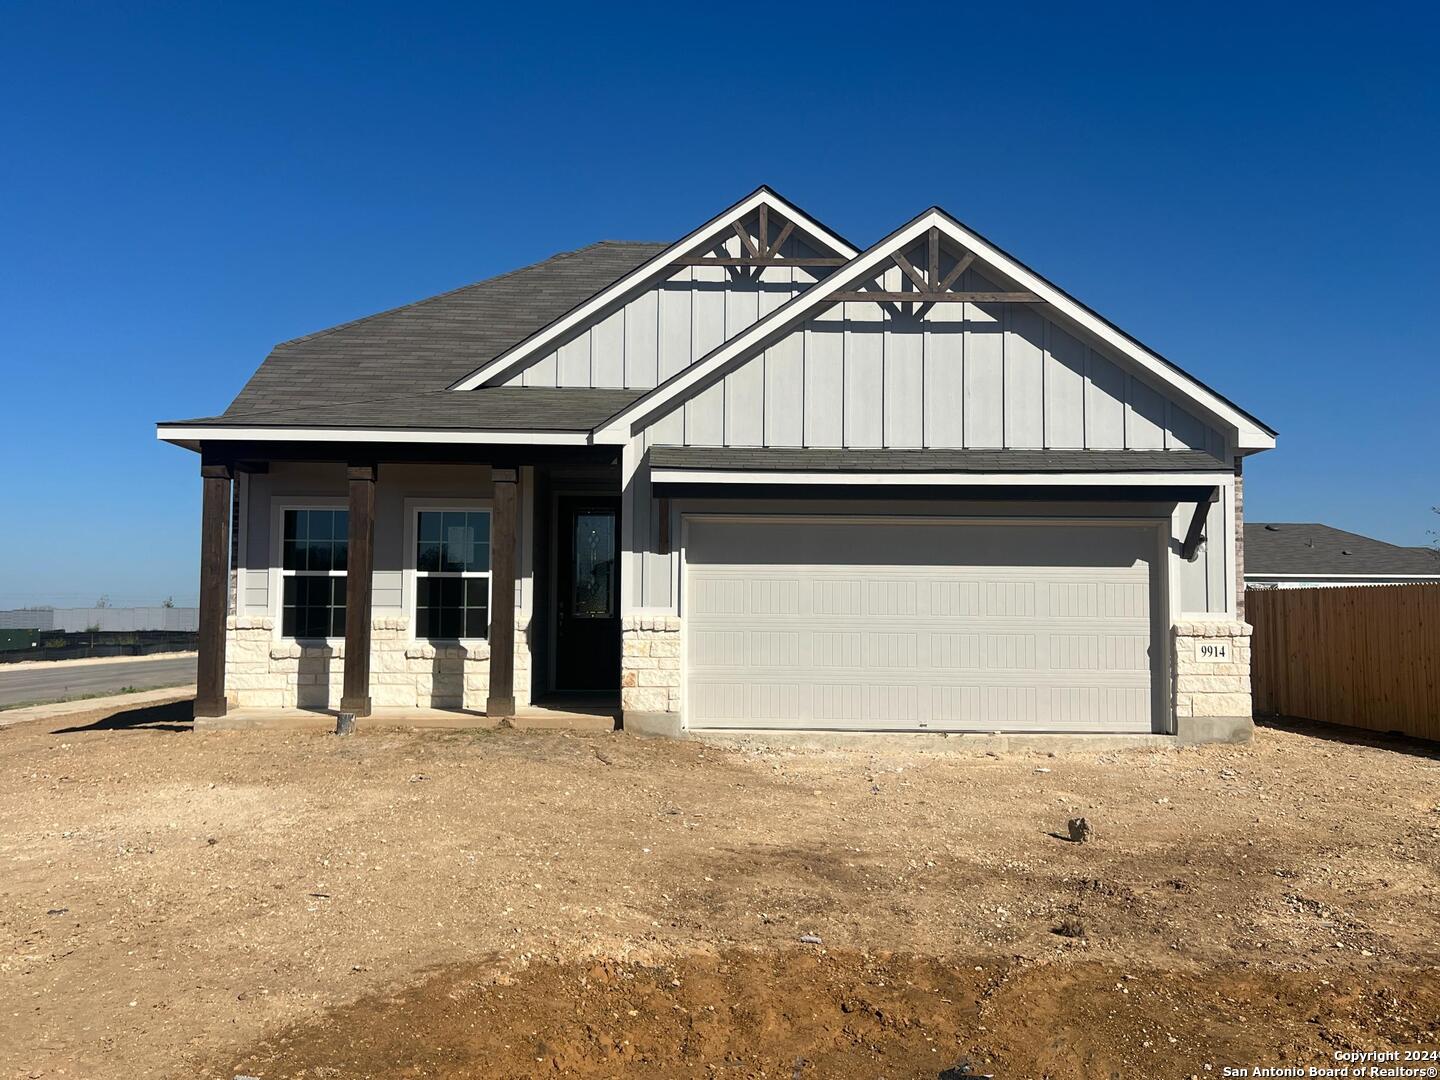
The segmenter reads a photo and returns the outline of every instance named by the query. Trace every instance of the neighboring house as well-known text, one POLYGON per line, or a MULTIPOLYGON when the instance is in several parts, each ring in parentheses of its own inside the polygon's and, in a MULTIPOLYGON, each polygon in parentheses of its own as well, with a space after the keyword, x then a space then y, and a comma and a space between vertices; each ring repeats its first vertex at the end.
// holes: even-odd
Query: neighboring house
POLYGON ((159 424, 158 437, 198 452, 204 488, 199 716, 221 716, 227 708, 482 708, 493 717, 579 694, 618 696, 626 729, 656 732, 714 729, 1178 733, 1183 739, 1242 736, 1249 730, 1248 629, 1241 620, 1240 467, 1245 456, 1274 446, 1272 430, 939 209, 929 209, 864 251, 764 187, 672 244, 601 242, 483 282, 278 345, 223 415, 159 424), (238 508, 236 612, 225 625, 231 483, 238 508))
POLYGON ((1245 552, 1244 578, 1247 586, 1284 588, 1368 584, 1398 584, 1440 581, 1440 551, 1430 548, 1402 547, 1316 523, 1251 523, 1244 524, 1245 552))

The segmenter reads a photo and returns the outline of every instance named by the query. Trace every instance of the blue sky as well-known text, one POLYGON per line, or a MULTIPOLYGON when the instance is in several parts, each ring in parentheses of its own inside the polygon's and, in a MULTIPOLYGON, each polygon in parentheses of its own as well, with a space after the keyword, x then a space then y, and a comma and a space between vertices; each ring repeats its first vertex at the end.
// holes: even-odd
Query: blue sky
POLYGON ((9 468, 0 471, 0 605, 193 599, 198 559, 198 459, 154 440, 153 422, 221 411, 275 342, 475 280, 602 238, 670 240, 764 182, 863 246, 937 202, 1281 431, 1280 448, 1250 462, 1246 510, 1253 520, 1319 520, 1400 543, 1423 544, 1436 524, 1440 351, 1436 323, 1440 90, 1430 50, 1440 25, 1427 5, 1171 10, 1176 6, 956 5, 953 10, 875 6, 612 5, 84 4, 6 4, 0 58, 0 421, 9 468))

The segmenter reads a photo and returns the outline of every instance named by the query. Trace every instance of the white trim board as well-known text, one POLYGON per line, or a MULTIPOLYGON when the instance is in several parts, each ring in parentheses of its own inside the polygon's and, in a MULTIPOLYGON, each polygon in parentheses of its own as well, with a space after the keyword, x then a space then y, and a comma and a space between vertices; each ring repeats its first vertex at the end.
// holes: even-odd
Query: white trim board
POLYGON ((1296 580, 1369 580, 1374 579, 1415 581, 1419 582, 1440 581, 1440 570, 1432 574, 1382 573, 1372 574, 1350 573, 1274 573, 1259 571, 1252 572, 1247 570, 1244 574, 1247 583, 1253 581, 1264 581, 1273 579, 1296 580))
POLYGON ((184 426, 157 425, 157 440, 176 443, 199 440, 214 441, 256 441, 446 443, 522 445, 591 445, 593 441, 589 432, 472 431, 435 429, 299 428, 265 426, 249 427, 188 425, 184 426))
POLYGON ((701 484, 878 485, 912 486, 931 485, 964 486, 1087 486, 1135 487, 1216 486, 1234 478, 1227 472, 1203 473, 1188 472, 1100 473, 967 473, 945 472, 791 472, 692 470, 680 468, 658 468, 651 471, 651 483, 701 484))
POLYGON ((732 234, 731 223, 758 210, 763 204, 794 224, 798 229, 827 246, 838 258, 853 259, 857 254, 856 249, 766 187, 761 187, 741 201, 731 206, 602 291, 539 331, 515 345, 453 384, 449 389, 459 391, 471 390, 489 381, 508 376, 516 368, 580 328, 614 302, 664 274, 676 259, 690 254, 713 237, 732 234))
POLYGON ((724 376, 728 371, 800 325, 834 293, 842 292, 888 268, 892 255, 919 242, 932 227, 976 256, 976 261, 1039 296, 1054 313, 1130 361, 1150 379, 1182 397, 1235 432, 1234 444, 1237 451, 1267 449, 1275 446, 1275 437, 1246 414, 1145 348, 937 208, 931 208, 796 297, 613 416, 596 430, 597 441, 608 441, 617 434, 631 436, 724 376))
POLYGON ((248 607, 246 600, 246 576, 248 557, 249 508, 250 489, 249 472, 239 470, 232 479, 237 489, 235 520, 231 526, 238 532, 235 554, 235 597, 233 614, 238 617, 246 615, 248 607))

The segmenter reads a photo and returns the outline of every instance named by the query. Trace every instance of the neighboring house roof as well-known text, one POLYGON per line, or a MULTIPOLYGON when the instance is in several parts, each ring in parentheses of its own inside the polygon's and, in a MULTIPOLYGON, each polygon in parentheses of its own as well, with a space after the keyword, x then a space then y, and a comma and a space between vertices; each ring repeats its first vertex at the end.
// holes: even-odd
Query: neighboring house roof
POLYGON ((652 468, 758 471, 971 472, 977 473, 1156 472, 1216 472, 1224 464, 1204 451, 1079 450, 877 449, 727 448, 672 446, 655 446, 648 452, 652 468))
POLYGON ((1425 548, 1403 547, 1317 523, 1279 523, 1245 522, 1245 577, 1426 576, 1440 577, 1440 552, 1425 548))
POLYGON ((404 397, 444 388, 496 355, 539 330, 668 247, 658 243, 604 241, 458 289, 277 345, 224 414, 225 418, 258 422, 315 405, 390 399, 398 405, 404 397))
POLYGON ((487 388, 460 394, 442 389, 340 403, 311 405, 299 410, 267 410, 262 413, 231 410, 220 416, 172 422, 177 425, 213 425, 225 427, 304 428, 500 431, 562 431, 587 432, 640 395, 640 390, 549 388, 487 388))

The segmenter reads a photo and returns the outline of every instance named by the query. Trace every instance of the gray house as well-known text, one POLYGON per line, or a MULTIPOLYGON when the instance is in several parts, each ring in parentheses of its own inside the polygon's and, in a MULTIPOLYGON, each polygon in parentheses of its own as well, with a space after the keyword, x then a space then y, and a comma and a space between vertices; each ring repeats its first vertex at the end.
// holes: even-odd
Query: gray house
POLYGON ((764 187, 671 244, 601 242, 477 284, 278 345, 223 415, 159 424, 158 437, 199 453, 204 489, 199 717, 235 710, 477 710, 503 717, 584 701, 617 702, 626 729, 676 733, 712 729, 1173 733, 1184 739, 1243 735, 1249 728, 1248 629, 1242 619, 1241 468, 1244 457, 1275 445, 1274 431, 941 210, 929 209, 864 251, 764 187))

